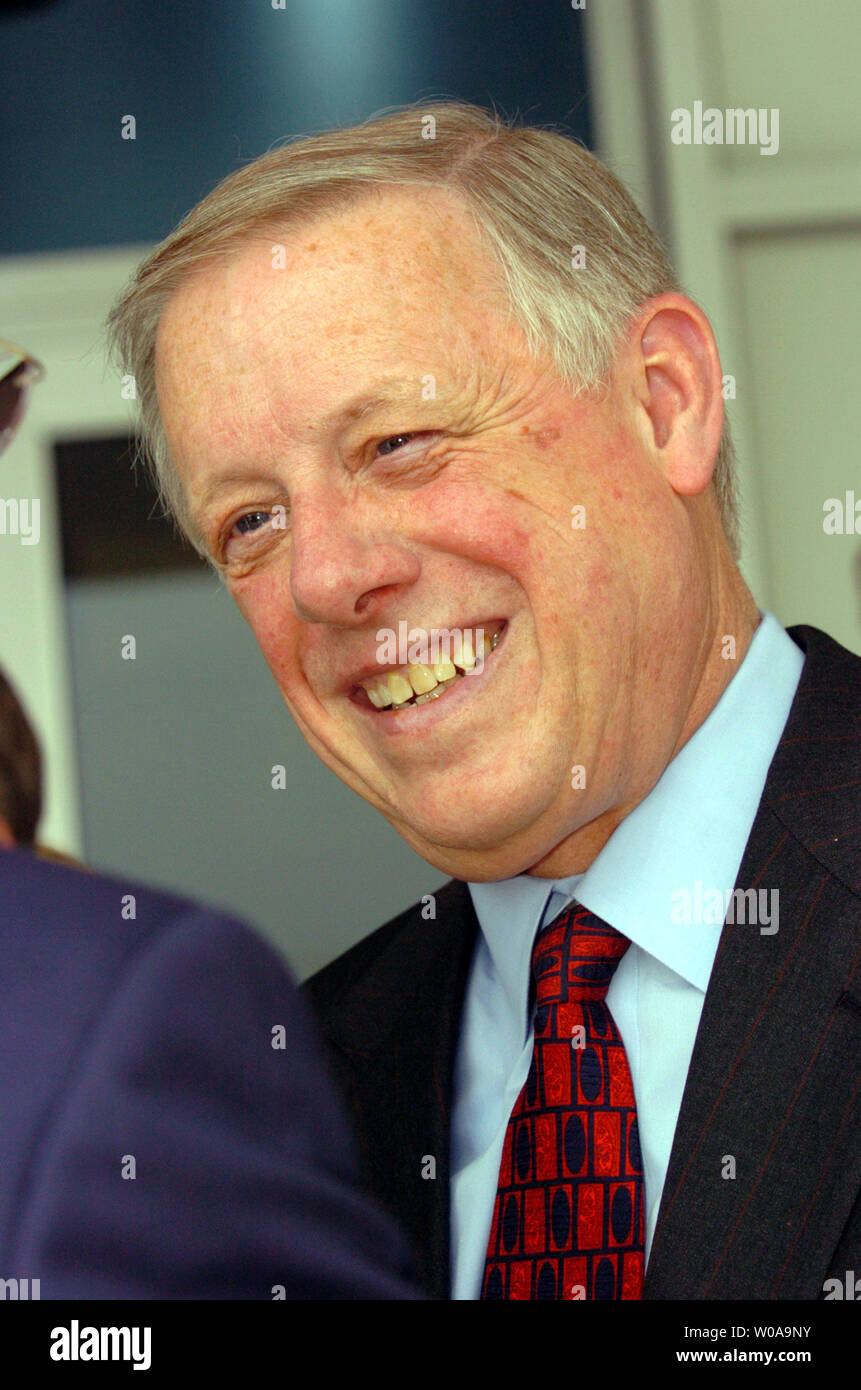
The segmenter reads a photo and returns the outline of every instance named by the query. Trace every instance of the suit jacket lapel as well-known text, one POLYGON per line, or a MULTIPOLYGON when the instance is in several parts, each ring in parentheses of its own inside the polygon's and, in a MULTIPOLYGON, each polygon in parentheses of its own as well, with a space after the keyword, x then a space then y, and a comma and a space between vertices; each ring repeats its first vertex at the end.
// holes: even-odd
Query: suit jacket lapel
POLYGON ((644 1289, 645 1298, 817 1298, 859 1185, 857 1048, 861 1007, 852 1008, 857 992, 859 902, 852 886, 857 807, 844 788, 858 777, 859 730, 856 725, 858 662, 820 633, 802 627, 791 633, 808 654, 797 696, 772 765, 736 886, 778 893, 779 927, 773 934, 742 922, 724 927, 706 997, 681 1108, 644 1289))
POLYGON ((425 920, 417 907, 381 930, 386 944, 355 986, 325 1008, 324 1027, 341 1085, 352 1103, 354 1123, 368 1185, 411 1237, 420 1259, 422 1284, 434 1298, 450 1297, 450 1117, 454 1071, 463 1000, 478 927, 467 885, 452 880, 435 894, 436 919, 425 920))

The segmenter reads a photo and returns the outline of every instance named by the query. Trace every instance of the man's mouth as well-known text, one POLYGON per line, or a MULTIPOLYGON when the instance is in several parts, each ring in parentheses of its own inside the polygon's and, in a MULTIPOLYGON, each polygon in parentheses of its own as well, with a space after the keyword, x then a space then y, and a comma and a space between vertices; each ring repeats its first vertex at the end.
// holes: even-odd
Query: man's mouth
POLYGON ((503 619, 483 631, 481 652, 476 652, 468 635, 447 655, 436 661, 409 663, 363 681, 354 688, 354 697, 359 703, 378 710, 398 710, 440 699, 453 686, 489 658, 501 639, 506 623, 503 619))

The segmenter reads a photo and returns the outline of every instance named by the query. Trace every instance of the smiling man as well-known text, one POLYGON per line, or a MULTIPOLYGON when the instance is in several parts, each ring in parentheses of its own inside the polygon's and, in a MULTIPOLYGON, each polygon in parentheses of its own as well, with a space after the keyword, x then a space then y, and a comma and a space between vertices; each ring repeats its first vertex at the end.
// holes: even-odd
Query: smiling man
POLYGON ((370 1185, 415 1236, 430 1292, 463 1298, 820 1297, 827 1277, 859 1257, 857 1169, 844 1165, 856 1069, 849 1064, 859 875, 847 838, 859 816, 844 761, 858 722, 859 661, 813 628, 785 631, 757 606, 736 565, 736 524, 718 352, 706 317, 679 289, 657 241, 618 182, 587 152, 556 133, 509 126, 472 107, 442 102, 283 147, 248 166, 215 190, 142 266, 111 316, 113 343, 138 385, 144 431, 164 495, 187 532, 226 579, 309 746, 452 883, 354 948, 310 982, 336 1073, 350 1100, 370 1185), (386 638, 405 629, 428 645, 394 662, 386 638), (433 659, 438 633, 469 634, 449 658, 433 659), (780 922, 756 920, 758 887, 770 889, 780 922))

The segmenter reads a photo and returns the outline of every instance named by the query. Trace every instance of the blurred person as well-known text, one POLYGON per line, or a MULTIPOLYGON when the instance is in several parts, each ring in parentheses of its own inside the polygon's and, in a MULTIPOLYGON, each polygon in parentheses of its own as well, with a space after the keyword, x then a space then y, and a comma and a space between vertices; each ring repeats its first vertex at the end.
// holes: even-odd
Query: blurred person
POLYGON ((40 858, 84 870, 86 866, 74 857, 35 839, 42 808, 42 757, 38 740, 21 702, 8 678, 0 669, 0 847, 9 848, 19 847, 32 849, 40 858))
MULTIPOLYGON (((6 1299, 406 1299, 418 1296, 410 1283, 411 1259, 400 1233, 360 1190, 347 1125, 326 1074, 307 1010, 279 957, 245 925, 199 905, 119 880, 43 862, 31 852, 40 808, 40 759, 37 741, 8 682, 0 684, 0 994, 0 1274, 6 1299)), ((16 366, 0 382, 0 449, 8 443, 23 413, 23 392, 33 375, 16 366)))
POLYGON ((0 863, 0 1277, 43 1299, 399 1299, 411 1297, 410 1262, 400 1234, 359 1189, 348 1129, 325 1072, 306 1007, 276 954, 246 926, 212 910, 123 881, 43 862, 25 851, 1 850, 0 863))
POLYGON ((5 674, 0 669, 0 847, 33 847, 42 804, 42 760, 38 741, 17 695, 5 674))
POLYGON ((415 1239, 426 1289, 439 1299, 817 1299, 861 1261, 858 1098, 859 659, 808 625, 786 630, 756 603, 738 567, 738 523, 718 350, 706 315, 682 290, 657 239, 618 180, 588 152, 558 133, 516 125, 460 102, 410 108, 276 148, 223 181, 141 265, 110 316, 109 335, 123 372, 135 376, 145 444, 167 505, 235 598, 309 747, 450 881, 325 968, 308 984, 356 1127, 369 1184, 415 1239), (433 655, 434 635, 468 634, 452 657, 433 655))

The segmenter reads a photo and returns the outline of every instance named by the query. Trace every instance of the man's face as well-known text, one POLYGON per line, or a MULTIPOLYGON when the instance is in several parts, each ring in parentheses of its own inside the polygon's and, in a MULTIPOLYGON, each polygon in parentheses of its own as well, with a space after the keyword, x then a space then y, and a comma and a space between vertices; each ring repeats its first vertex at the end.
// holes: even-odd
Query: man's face
POLYGON ((254 633, 294 718, 311 747, 338 776, 380 810, 416 851, 445 872, 467 879, 501 878, 530 869, 549 875, 583 869, 612 828, 654 783, 676 746, 700 668, 704 611, 688 514, 654 463, 632 382, 618 372, 606 393, 575 399, 547 359, 531 358, 472 222, 460 203, 440 190, 390 189, 304 227, 249 239, 226 263, 200 271, 173 296, 161 321, 157 353, 158 394, 166 436, 197 525, 254 633), (457 676, 440 697, 401 708, 375 708, 362 685, 401 661, 378 658, 380 630, 478 629, 502 635, 480 674, 457 676), (284 240, 286 267, 272 248, 284 240))

